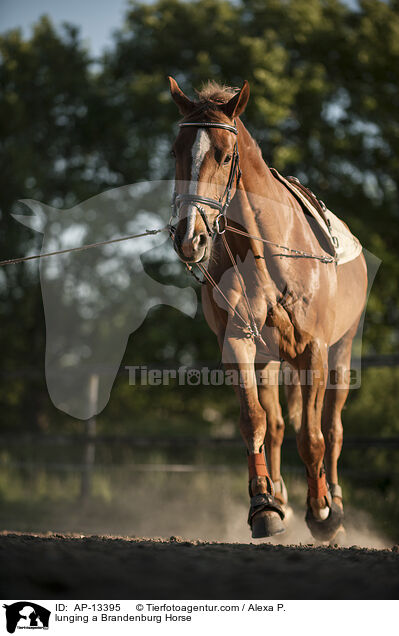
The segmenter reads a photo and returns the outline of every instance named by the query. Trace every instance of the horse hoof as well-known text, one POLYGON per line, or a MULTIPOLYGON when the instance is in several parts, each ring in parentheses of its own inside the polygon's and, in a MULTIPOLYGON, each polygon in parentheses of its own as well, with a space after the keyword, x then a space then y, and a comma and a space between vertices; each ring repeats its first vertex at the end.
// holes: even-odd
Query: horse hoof
POLYGON ((273 511, 261 511, 253 517, 251 526, 252 532, 252 538, 263 538, 272 536, 285 532, 285 527, 279 514, 273 511))
POLYGON ((336 503, 332 502, 330 506, 329 516, 324 520, 319 520, 315 519, 313 512, 310 506, 308 507, 305 519, 313 537, 319 541, 331 541, 341 529, 344 515, 342 510, 336 503))
POLYGON ((329 541, 329 545, 332 546, 344 546, 346 542, 346 533, 345 529, 343 525, 341 525, 337 530, 335 534, 329 541))
POLYGON ((288 526, 293 522, 294 518, 294 512, 292 507, 288 504, 287 504, 283 506, 284 514, 285 514, 284 519, 286 526, 288 526))

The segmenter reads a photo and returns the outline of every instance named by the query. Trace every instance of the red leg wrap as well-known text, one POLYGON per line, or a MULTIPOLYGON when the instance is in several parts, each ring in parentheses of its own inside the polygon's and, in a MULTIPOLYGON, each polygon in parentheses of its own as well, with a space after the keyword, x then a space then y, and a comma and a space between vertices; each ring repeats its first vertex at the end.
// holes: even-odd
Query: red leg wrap
POLYGON ((309 492, 310 497, 317 499, 320 499, 326 496, 328 492, 328 488, 324 471, 318 478, 312 478, 308 476, 307 477, 309 492))
POLYGON ((269 477, 268 471, 266 466, 265 457, 262 449, 260 453, 251 454, 246 457, 248 457, 248 461, 249 479, 251 480, 257 477, 261 476, 265 477, 269 477))

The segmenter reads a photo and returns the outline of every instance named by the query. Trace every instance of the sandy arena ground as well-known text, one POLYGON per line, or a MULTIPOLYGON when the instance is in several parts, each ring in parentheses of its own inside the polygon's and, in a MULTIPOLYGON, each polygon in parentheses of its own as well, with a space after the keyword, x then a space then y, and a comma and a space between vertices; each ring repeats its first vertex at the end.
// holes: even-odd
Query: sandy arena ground
POLYGON ((8 599, 255 599, 397 599, 399 591, 399 546, 382 550, 362 549, 355 546, 349 548, 273 545, 265 543, 249 544, 188 541, 173 536, 169 540, 157 539, 53 534, 20 534, 4 532, 0 534, 0 598, 8 599))

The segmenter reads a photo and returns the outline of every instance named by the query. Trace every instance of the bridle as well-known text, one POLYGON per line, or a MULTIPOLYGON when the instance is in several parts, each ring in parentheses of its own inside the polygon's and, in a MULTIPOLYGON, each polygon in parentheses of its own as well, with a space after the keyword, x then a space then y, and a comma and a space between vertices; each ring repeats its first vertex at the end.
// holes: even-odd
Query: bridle
MULTIPOLYGON (((174 191, 172 204, 173 216, 177 216, 181 203, 189 203, 196 207, 200 214, 207 229, 208 235, 212 238, 216 234, 222 235, 222 239, 239 280, 250 316, 249 322, 244 319, 236 307, 232 305, 217 283, 206 268, 199 262, 195 263, 205 277, 201 284, 206 280, 220 293, 232 311, 244 325, 248 336, 260 341, 265 347, 266 345, 258 329, 255 318, 249 302, 242 277, 224 235, 225 231, 230 228, 227 223, 226 213, 231 201, 232 189, 235 181, 237 188, 241 177, 238 148, 236 140, 234 147, 231 163, 229 177, 224 192, 218 200, 194 194, 178 194, 174 191), (210 227, 203 204, 219 211, 212 228, 210 227), (223 224, 221 228, 220 224, 221 220, 223 224)), ((213 122, 183 122, 178 126, 183 127, 219 128, 227 130, 237 136, 238 132, 237 127, 228 124, 213 122)), ((169 227, 171 236, 174 237, 175 227, 170 223, 169 227)), ((185 263, 186 267, 199 280, 193 271, 191 264, 185 263)))
MULTIPOLYGON (((172 218, 177 217, 181 205, 185 203, 193 205, 199 212, 203 220, 209 236, 212 237, 214 233, 221 234, 225 232, 226 224, 226 217, 227 209, 230 204, 234 181, 237 188, 242 174, 239 165, 239 157, 237 141, 234 146, 229 175, 226 187, 222 195, 218 200, 195 194, 190 194, 186 193, 178 194, 174 191, 172 202, 172 218), (210 225, 203 204, 219 211, 212 228, 210 225)), ((227 130, 237 136, 238 132, 237 127, 229 124, 214 122, 184 122, 179 124, 180 128, 186 127, 209 128, 215 128, 227 130)))

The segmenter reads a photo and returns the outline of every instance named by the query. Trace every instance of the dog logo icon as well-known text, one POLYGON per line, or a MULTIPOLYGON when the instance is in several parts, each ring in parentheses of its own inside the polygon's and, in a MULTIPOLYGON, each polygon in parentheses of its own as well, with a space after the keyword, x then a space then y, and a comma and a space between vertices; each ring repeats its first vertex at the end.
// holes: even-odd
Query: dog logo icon
POLYGON ((47 609, 35 603, 28 601, 21 601, 8 605, 4 604, 3 606, 6 611, 6 621, 7 631, 12 634, 15 632, 16 628, 21 629, 48 629, 49 621, 51 612, 47 609))

